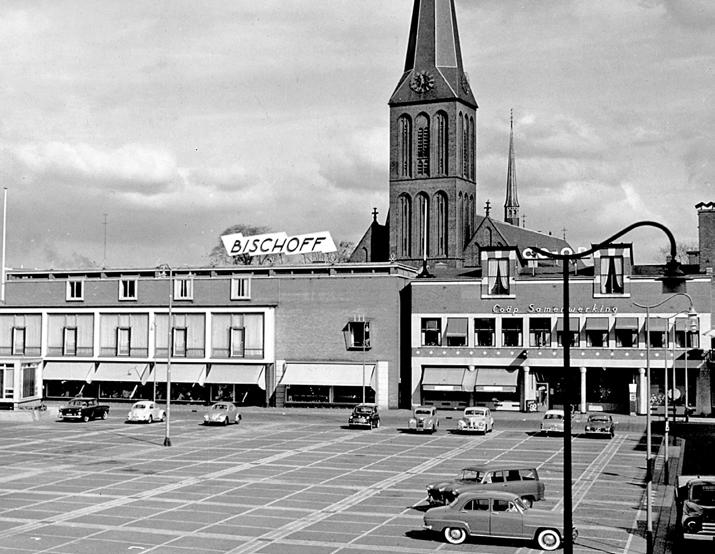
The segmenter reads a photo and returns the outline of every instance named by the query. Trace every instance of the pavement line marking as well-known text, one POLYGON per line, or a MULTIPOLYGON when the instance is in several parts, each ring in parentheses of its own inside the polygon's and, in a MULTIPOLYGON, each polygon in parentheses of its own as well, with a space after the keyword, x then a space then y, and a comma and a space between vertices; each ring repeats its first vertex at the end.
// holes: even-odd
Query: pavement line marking
MULTIPOLYGON (((256 537, 237 548, 229 551, 228 554, 247 554, 254 553, 263 548, 267 543, 282 540, 287 536, 294 532, 324 520, 333 515, 342 512, 379 493, 395 484, 422 473, 447 459, 466 453, 477 444, 484 442, 484 437, 475 437, 458 447, 440 454, 399 474, 394 475, 355 493, 329 506, 286 524, 266 534, 256 537)), ((491 436, 498 436, 503 432, 494 432, 491 436)))

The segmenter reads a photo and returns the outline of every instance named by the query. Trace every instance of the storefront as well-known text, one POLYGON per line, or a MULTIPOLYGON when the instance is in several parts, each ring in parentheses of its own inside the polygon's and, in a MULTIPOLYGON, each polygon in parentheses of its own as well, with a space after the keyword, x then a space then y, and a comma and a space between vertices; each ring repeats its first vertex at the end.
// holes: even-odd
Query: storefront
POLYGON ((363 402, 363 396, 366 402, 376 402, 377 364, 373 361, 364 364, 304 362, 285 362, 283 373, 278 382, 276 393, 276 406, 348 406, 363 402))

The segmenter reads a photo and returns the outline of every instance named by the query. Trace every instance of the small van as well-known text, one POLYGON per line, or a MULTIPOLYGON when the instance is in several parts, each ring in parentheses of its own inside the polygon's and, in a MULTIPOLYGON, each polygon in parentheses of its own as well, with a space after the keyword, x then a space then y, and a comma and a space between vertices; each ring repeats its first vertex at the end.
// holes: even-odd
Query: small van
POLYGON ((535 501, 544 500, 545 487, 544 483, 540 481, 537 468, 519 465, 503 465, 496 464, 487 466, 473 466, 462 469, 459 476, 454 480, 432 483, 427 486, 428 502, 432 505, 441 505, 450 504, 463 492, 479 490, 499 490, 517 494, 530 508, 535 501))

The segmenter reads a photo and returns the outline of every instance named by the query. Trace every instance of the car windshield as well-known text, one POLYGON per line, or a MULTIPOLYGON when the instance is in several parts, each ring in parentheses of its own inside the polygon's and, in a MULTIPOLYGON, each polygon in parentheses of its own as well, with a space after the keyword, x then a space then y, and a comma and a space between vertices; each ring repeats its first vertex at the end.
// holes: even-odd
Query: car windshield
POLYGON ((224 404, 216 404, 211 408, 214 410, 221 410, 223 411, 228 410, 228 405, 224 404))
POLYGON ((481 482, 484 476, 484 472, 470 469, 463 469, 460 476, 460 480, 481 482))
POLYGON ((589 421, 592 422, 606 423, 610 423, 612 417, 608 416, 602 416, 598 415, 600 416, 589 416, 589 421))
POLYGON ((519 508, 522 512, 524 512, 528 510, 528 506, 520 499, 522 498, 515 498, 513 501, 519 508))
POLYGON ((146 409, 148 406, 146 404, 142 403, 136 403, 133 408, 136 409, 146 409))
POLYGON ((374 409, 372 407, 366 406, 359 406, 354 408, 354 412, 360 414, 368 415, 372 413, 373 413, 374 409))
POLYGON ((426 409, 422 409, 420 410, 415 410, 415 415, 422 416, 427 416, 431 415, 432 412, 430 410, 426 409))
POLYGON ((87 401, 75 399, 76 400, 71 400, 69 404, 71 406, 87 406, 87 401))
POLYGON ((546 415, 545 413, 544 419, 559 419, 559 420, 564 418, 563 414, 557 413, 547 413, 546 415))
POLYGON ((485 410, 466 410, 465 412, 465 416, 485 416, 486 412, 485 410))
POLYGON ((696 503, 704 506, 708 506, 712 507, 715 506, 715 483, 703 483, 694 485, 691 490, 691 500, 696 503))

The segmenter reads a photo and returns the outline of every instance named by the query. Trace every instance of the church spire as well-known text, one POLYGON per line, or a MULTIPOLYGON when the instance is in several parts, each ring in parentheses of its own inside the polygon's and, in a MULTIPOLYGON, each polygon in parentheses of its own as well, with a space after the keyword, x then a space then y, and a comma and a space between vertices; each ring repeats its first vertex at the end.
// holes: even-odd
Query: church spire
POLYGON ((510 133, 509 148, 506 198, 504 206, 504 222, 514 225, 519 226, 519 204, 517 194, 517 188, 516 169, 514 143, 513 114, 513 110, 510 110, 510 133))
POLYGON ((454 0, 414 0, 406 60, 403 74, 390 100, 389 105, 450 99, 459 99, 471 107, 478 108, 463 67, 454 0))

